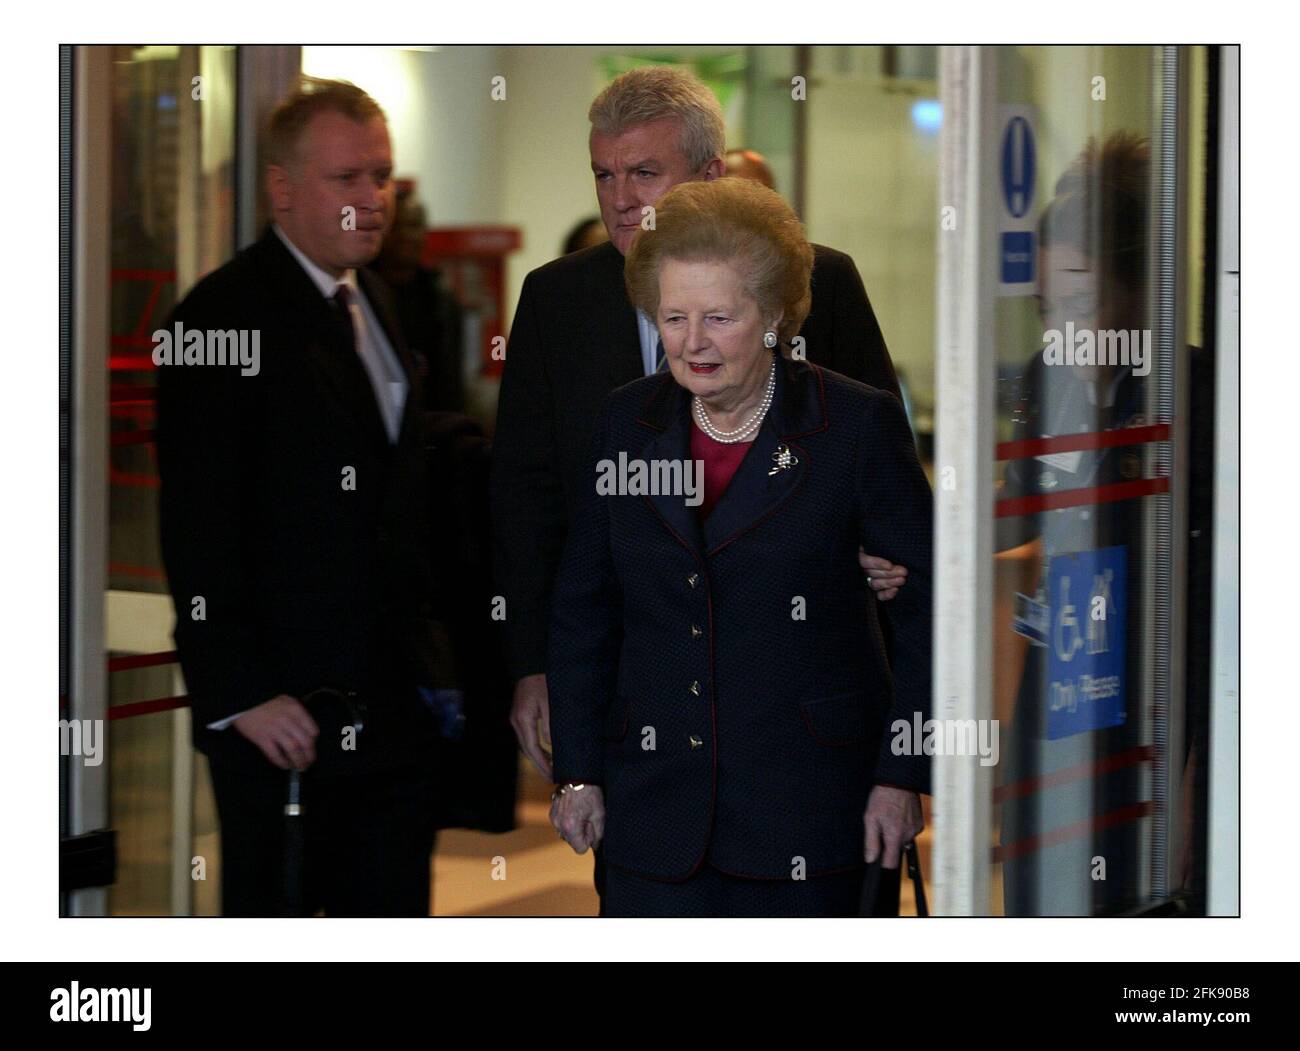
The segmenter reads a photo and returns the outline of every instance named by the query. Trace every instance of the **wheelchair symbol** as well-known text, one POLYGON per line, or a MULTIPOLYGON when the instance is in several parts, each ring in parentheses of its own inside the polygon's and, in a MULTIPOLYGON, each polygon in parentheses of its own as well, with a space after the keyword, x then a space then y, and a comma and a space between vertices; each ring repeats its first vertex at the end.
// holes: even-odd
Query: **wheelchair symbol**
POLYGON ((1054 619, 1053 632, 1053 643, 1058 658, 1063 662, 1071 662, 1074 656, 1085 644, 1079 625, 1075 606, 1069 602, 1069 577, 1062 577, 1060 581, 1060 598, 1054 619))

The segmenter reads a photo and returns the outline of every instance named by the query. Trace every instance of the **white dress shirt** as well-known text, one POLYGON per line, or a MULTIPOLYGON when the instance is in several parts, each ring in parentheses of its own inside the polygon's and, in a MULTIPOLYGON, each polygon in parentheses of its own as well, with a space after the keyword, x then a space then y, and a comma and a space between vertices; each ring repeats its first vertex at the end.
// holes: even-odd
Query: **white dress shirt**
POLYGON ((649 375, 655 372, 658 358, 658 350, 659 334, 653 321, 641 309, 636 311, 644 374, 649 375))
POLYGON ((273 224, 274 230, 326 299, 331 301, 340 286, 346 286, 350 293, 350 304, 358 354, 366 368, 391 442, 396 443, 409 386, 404 369, 357 282, 355 270, 348 269, 341 278, 334 278, 313 262, 294 244, 277 224, 273 224))

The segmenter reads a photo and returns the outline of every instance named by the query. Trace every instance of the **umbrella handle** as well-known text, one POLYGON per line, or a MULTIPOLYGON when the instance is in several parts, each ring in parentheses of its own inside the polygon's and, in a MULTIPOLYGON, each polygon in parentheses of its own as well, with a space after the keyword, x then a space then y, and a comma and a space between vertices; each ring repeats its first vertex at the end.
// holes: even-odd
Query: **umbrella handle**
POLYGON ((289 771, 287 800, 284 809, 284 814, 288 817, 298 817, 302 816, 300 772, 294 768, 289 771))
POLYGON ((285 821, 282 914, 288 916, 298 916, 303 914, 303 870, 305 846, 304 840, 305 832, 301 795, 301 778, 299 770, 291 769, 288 776, 286 801, 284 807, 285 821))
POLYGON ((913 883, 917 913, 917 917, 928 917, 929 913, 924 888, 924 884, 920 869, 919 856, 915 841, 910 841, 905 848, 905 858, 908 874, 913 883))

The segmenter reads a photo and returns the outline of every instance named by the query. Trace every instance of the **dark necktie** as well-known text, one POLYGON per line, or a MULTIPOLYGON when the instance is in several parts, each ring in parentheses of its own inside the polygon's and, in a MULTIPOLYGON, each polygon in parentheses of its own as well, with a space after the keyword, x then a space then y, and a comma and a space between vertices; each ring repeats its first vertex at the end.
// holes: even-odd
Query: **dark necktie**
POLYGON ((331 299, 337 325, 346 347, 353 353, 357 353, 357 346, 355 328, 350 308, 351 300, 350 289, 345 285, 339 285, 331 299))
POLYGON ((666 354, 661 338, 657 343, 657 352, 655 371, 657 373, 663 371, 666 367, 666 354))
POLYGON ((350 308, 356 296, 347 285, 340 285, 330 299, 338 327, 340 339, 362 368, 370 387, 390 442, 396 441, 400 423, 401 401, 395 401, 396 396, 393 391, 393 382, 373 342, 359 342, 356 323, 350 308))
POLYGON ((334 323, 338 325, 339 338, 354 357, 367 381, 385 430, 389 435, 389 441, 395 441, 393 412, 391 412, 391 396, 381 364, 369 357, 372 352, 357 339, 356 322, 352 313, 352 302, 354 295, 348 285, 339 285, 329 299, 334 311, 334 323))

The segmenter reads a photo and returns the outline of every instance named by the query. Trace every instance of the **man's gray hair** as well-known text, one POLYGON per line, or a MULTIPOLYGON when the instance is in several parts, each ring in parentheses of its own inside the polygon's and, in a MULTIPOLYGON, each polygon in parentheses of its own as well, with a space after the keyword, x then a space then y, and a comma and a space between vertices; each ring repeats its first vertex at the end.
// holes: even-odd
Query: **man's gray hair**
POLYGON ((681 67, 663 66, 647 66, 633 69, 620 75, 599 94, 590 107, 588 117, 594 129, 602 134, 616 136, 636 126, 673 116, 681 120, 680 148, 694 172, 700 172, 712 159, 724 157, 725 149, 725 124, 721 107, 713 92, 693 73, 681 67))

